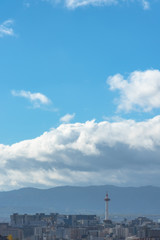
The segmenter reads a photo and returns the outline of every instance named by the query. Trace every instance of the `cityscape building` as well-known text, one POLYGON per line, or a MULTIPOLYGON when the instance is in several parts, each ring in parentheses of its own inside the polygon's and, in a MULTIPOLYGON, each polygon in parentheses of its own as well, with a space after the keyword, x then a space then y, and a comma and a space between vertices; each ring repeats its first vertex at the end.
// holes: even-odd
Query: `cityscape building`
POLYGON ((111 221, 111 216, 109 219, 108 207, 108 203, 110 199, 107 192, 105 199, 105 215, 104 219, 100 218, 99 216, 86 214, 74 214, 70 215, 55 213, 47 214, 43 213, 29 214, 21 214, 15 213, 10 216, 10 223, 0 223, 0 240, 160 240, 160 225, 159 221, 155 222, 144 216, 136 218, 132 220, 128 220, 125 218, 122 222, 117 222, 111 221))

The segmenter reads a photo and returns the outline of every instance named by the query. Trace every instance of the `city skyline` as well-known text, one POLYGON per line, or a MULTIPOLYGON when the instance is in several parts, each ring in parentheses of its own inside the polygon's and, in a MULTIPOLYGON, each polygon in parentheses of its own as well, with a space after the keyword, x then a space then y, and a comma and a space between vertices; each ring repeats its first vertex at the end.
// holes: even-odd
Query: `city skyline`
POLYGON ((160 163, 159 159, 160 149, 160 86, 159 45, 160 31, 158 27, 160 19, 159 15, 160 1, 149 1, 143 0, 135 1, 93 0, 68 0, 64 1, 40 0, 17 0, 2 0, 0 4, 0 72, 1 79, 0 98, 1 102, 0 135, 0 158, 1 162, 0 175, 0 190, 9 190, 24 187, 36 187, 45 188, 57 186, 70 185, 82 186, 108 184, 119 186, 138 186, 151 185, 160 186, 160 163))

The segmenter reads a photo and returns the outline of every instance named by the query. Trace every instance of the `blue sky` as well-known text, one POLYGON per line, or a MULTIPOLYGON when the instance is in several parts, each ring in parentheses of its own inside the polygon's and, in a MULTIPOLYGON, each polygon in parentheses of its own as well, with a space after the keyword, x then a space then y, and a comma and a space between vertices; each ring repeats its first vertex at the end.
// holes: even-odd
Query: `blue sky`
MULTIPOLYGON (((92 184, 102 184, 102 180, 93 181, 96 168, 102 160, 102 168, 99 172, 99 180, 104 168, 110 176, 110 180, 104 178, 104 184, 127 185, 142 185, 149 184, 158 185, 159 180, 156 174, 160 141, 157 134, 159 130, 160 98, 160 68, 159 63, 160 49, 159 45, 160 33, 159 27, 160 19, 160 1, 136 1, 88 0, 84 1, 76 0, 70 1, 30 0, 1 0, 0 5, 0 75, 1 83, 0 94, 1 108, 0 127, 1 161, 5 163, 1 171, 5 171, 7 181, 1 183, 1 189, 9 189, 27 186, 44 187, 71 184, 83 185, 92 184), (92 123, 90 127, 94 133, 95 124, 99 129, 102 123, 110 124, 111 132, 106 131, 103 136, 98 132, 88 150, 82 148, 80 136, 88 134, 88 120, 92 123), (110 169, 110 159, 117 166, 116 150, 118 156, 123 151, 122 158, 130 159, 130 155, 136 154, 140 160, 139 164, 133 159, 133 166, 126 168, 127 164, 122 165, 114 172, 114 167, 110 169), (147 162, 142 181, 133 181, 134 177, 140 178, 141 172, 134 170, 133 179, 129 177, 132 167, 136 169, 142 164, 148 151, 151 155, 151 159, 155 159, 155 166, 151 171, 149 159, 147 162), (114 128, 115 124, 119 124, 128 134, 122 139, 115 137, 112 144, 112 136, 121 133, 114 128), (29 165, 30 179, 20 180, 14 176, 24 173, 29 165), (33 142, 44 137, 44 133, 52 136, 50 140, 46 139, 34 146, 33 142), (137 134, 134 140, 128 133, 129 128, 131 132, 135 126, 137 134), (140 136, 150 130, 151 124, 154 129, 142 140, 140 136), (80 180, 75 182, 76 171, 80 171, 80 180), (25 148, 26 140, 30 141, 28 153, 25 148), (39 174, 44 175, 44 181, 38 182, 39 174), (64 149, 71 142, 75 144, 67 150, 64 149), (40 147, 44 147, 44 151, 34 154, 40 147), (50 150, 53 146, 57 146, 56 153, 50 150), (52 171, 56 172, 55 177, 45 177, 49 175, 53 176, 52 171), (34 176, 35 167, 40 170, 34 176), (121 175, 125 176, 123 181, 119 181, 121 175), (144 180, 146 175, 149 176, 149 181, 144 180), (50 157, 43 159, 44 154, 50 157), (89 161, 93 157, 94 164, 89 161), (93 164, 95 168, 90 174, 93 164), (58 131, 64 128, 64 133, 58 131), (52 137, 58 139, 52 142, 52 137), (70 150, 73 155, 67 155, 70 150), (91 157, 87 151, 92 151, 91 157), (140 143, 134 145, 134 141, 140 143), (102 147, 106 149, 101 152, 102 147), (76 160, 72 162, 73 156, 76 160)), ((0 179, 4 177, 2 173, 0 179)), ((84 138, 85 142, 88 137, 84 138)))

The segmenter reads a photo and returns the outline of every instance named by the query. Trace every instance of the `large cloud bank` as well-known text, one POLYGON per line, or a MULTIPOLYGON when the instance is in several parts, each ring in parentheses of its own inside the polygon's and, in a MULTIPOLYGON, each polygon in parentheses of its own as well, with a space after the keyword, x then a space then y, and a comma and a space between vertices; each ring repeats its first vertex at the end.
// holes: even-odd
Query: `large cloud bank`
POLYGON ((124 120, 120 122, 111 123, 106 121, 98 123, 94 121, 88 121, 85 123, 63 124, 57 128, 53 129, 34 139, 20 142, 10 146, 0 144, 0 150, 1 170, 0 177, 0 189, 5 190, 22 187, 30 185, 37 187, 50 187, 60 185, 82 185, 99 184, 134 185, 156 184, 160 178, 160 116, 157 116, 152 119, 142 122, 136 122, 132 120, 124 120))

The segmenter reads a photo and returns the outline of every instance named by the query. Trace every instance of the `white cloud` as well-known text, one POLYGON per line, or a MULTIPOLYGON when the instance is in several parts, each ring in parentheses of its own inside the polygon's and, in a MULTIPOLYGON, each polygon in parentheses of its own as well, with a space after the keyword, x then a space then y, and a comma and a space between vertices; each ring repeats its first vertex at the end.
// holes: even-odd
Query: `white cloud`
POLYGON ((24 6, 27 8, 29 8, 31 4, 28 2, 24 2, 24 6))
POLYGON ((12 27, 13 23, 13 20, 10 19, 5 21, 0 25, 0 37, 9 36, 13 36, 14 35, 14 31, 12 27))
POLYGON ((67 114, 60 118, 60 121, 64 123, 68 123, 75 117, 75 113, 71 114, 67 114))
POLYGON ((29 91, 23 91, 25 90, 18 91, 12 90, 11 92, 13 96, 23 97, 31 101, 34 105, 34 107, 40 107, 42 105, 47 105, 51 102, 44 94, 40 93, 32 93, 29 91))
POLYGON ((26 186, 34 186, 45 187, 61 185, 78 185, 101 184, 132 185, 140 185, 149 184, 158 185, 160 181, 160 161, 159 157, 160 153, 160 115, 146 121, 140 122, 136 122, 132 120, 125 120, 110 123, 106 121, 97 123, 94 121, 89 121, 85 123, 61 124, 58 128, 53 129, 34 139, 19 142, 12 145, 0 145, 0 159, 1 163, 0 176, 0 189, 8 189, 26 186))
POLYGON ((146 10, 150 9, 150 3, 148 1, 144 0, 142 0, 143 9, 146 10))
POLYGON ((118 74, 111 76, 107 79, 107 82, 110 86, 110 90, 119 90, 120 92, 120 99, 118 99, 118 110, 124 110, 128 112, 132 110, 143 110, 144 112, 148 112, 155 108, 160 108, 160 71, 158 70, 147 70, 143 72, 141 71, 135 71, 130 74, 126 80, 122 75, 118 74))
MULTIPOLYGON (((54 5, 56 4, 63 3, 64 3, 67 8, 70 9, 75 9, 80 7, 89 6, 104 6, 117 5, 122 4, 128 2, 127 0, 121 1, 123 0, 42 0, 40 1, 47 2, 48 2, 54 5)), ((144 10, 146 10, 150 8, 150 5, 148 1, 144 0, 140 0, 140 1, 142 4, 144 10)), ((131 3, 136 2, 136 0, 132 1, 133 0, 130 0, 131 3)))
POLYGON ((66 0, 66 4, 67 8, 71 8, 72 9, 84 6, 90 5, 97 6, 108 5, 117 4, 117 0, 66 0))

